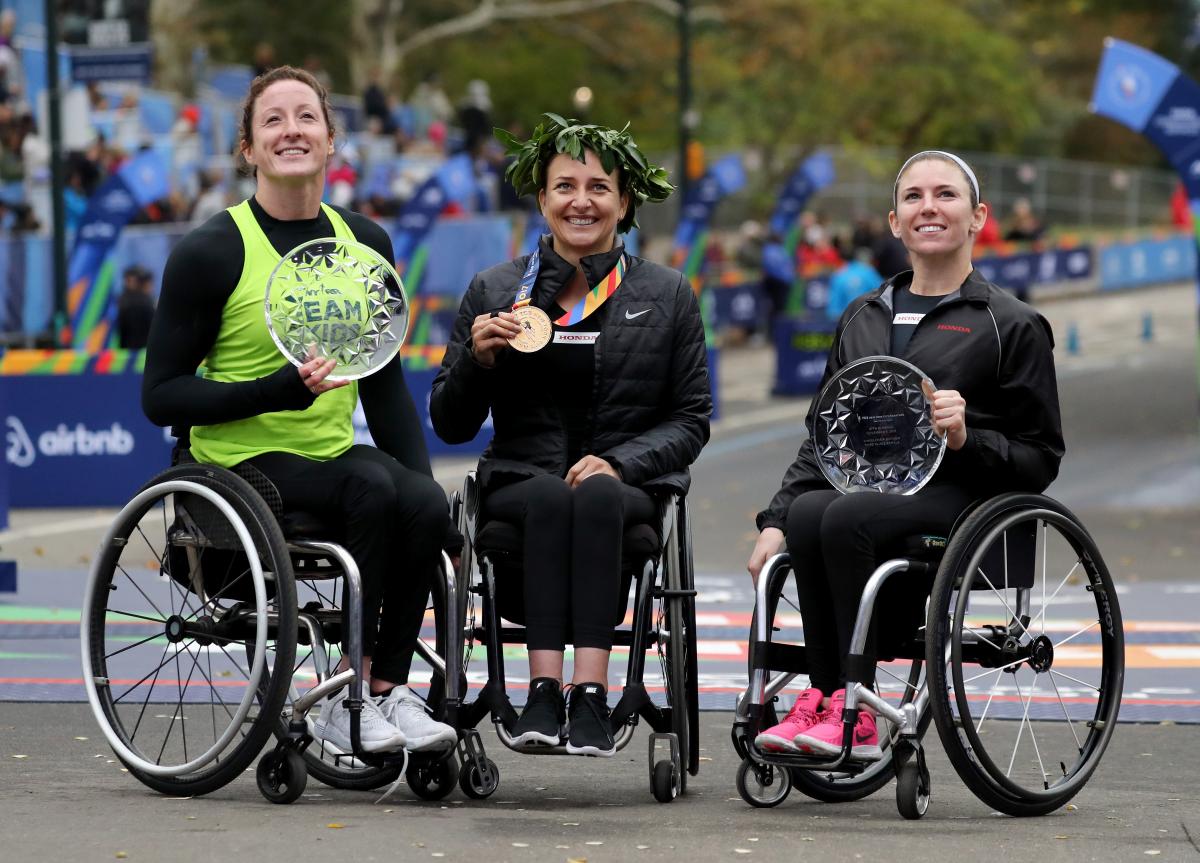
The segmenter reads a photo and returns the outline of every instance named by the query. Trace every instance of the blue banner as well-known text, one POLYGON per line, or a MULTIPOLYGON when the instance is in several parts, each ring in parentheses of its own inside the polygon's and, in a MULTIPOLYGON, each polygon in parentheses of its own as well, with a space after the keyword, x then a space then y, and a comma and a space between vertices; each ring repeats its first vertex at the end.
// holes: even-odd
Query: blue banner
MULTIPOLYGON (((469 154, 460 154, 446 160, 417 190, 406 204, 397 219, 397 231, 393 238, 396 262, 408 263, 440 214, 448 204, 465 202, 475 193, 476 185, 473 165, 469 154)), ((415 291, 418 285, 412 285, 408 288, 415 291)))
POLYGON ((772 393, 778 395, 797 395, 817 393, 833 341, 835 324, 821 316, 808 318, 781 318, 776 321, 773 334, 776 351, 776 373, 772 393))
POLYGON ((826 153, 817 153, 805 160, 793 173, 782 190, 769 222, 771 238, 764 246, 762 256, 763 271, 769 277, 779 281, 790 283, 795 279, 795 260, 784 240, 813 194, 833 182, 835 174, 832 158, 826 153))
POLYGON ((145 206, 167 196, 169 189, 169 168, 161 154, 147 149, 127 162, 92 195, 78 229, 68 265, 69 310, 71 321, 71 347, 96 352, 103 347, 107 339, 107 327, 99 325, 114 313, 109 281, 100 279, 102 269, 124 226, 145 206))
POLYGON ((1085 246, 1068 249, 1050 249, 1045 251, 1003 256, 993 256, 976 259, 973 264, 984 278, 1002 287, 1018 290, 1034 285, 1060 282, 1091 277, 1093 273, 1093 249, 1085 246))
POLYGON ((1110 245, 1100 250, 1098 265, 1101 291, 1184 281, 1194 278, 1197 270, 1197 253, 1195 240, 1186 234, 1168 238, 1110 245))
POLYGON ((716 206, 722 199, 739 190, 745 185, 745 172, 739 155, 733 154, 714 162, 701 180, 691 186, 683 206, 673 245, 677 252, 689 249, 699 235, 708 225, 716 206))

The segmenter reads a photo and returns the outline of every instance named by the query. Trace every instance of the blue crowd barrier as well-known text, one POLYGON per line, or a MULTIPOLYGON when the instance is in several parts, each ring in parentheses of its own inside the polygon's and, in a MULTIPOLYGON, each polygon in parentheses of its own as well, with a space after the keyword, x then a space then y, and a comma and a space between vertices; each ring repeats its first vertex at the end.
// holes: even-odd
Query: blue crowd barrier
POLYGON ((825 368, 828 354, 833 342, 835 323, 820 316, 781 318, 775 322, 773 334, 776 351, 776 369, 773 393, 779 395, 801 395, 817 393, 825 368))
POLYGON ((983 277, 1002 287, 1019 290, 1035 285, 1090 278, 1093 274, 1094 253, 1090 245, 1066 249, 1050 249, 1039 252, 1028 252, 1012 255, 983 257, 975 260, 974 265, 983 277))
POLYGON ((1099 251, 1099 281, 1101 290, 1112 290, 1154 284, 1194 280, 1197 275, 1197 257, 1196 240, 1192 235, 1180 234, 1169 238, 1110 245, 1099 251))

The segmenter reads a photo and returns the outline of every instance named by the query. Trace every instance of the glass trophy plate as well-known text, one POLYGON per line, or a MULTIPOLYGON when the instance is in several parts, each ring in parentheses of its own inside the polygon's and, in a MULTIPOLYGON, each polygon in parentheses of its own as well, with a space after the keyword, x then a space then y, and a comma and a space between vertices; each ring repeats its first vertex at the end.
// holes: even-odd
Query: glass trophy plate
POLYGON ((831 484, 841 493, 872 492, 910 495, 924 486, 933 476, 945 453, 945 437, 935 430, 925 389, 933 393, 932 382, 915 366, 890 356, 871 356, 852 363, 839 370, 827 383, 817 398, 812 439, 820 467, 831 484))
POLYGON ((288 360, 298 366, 317 356, 335 360, 337 364, 327 380, 356 380, 379 370, 397 354, 407 333, 409 306, 402 282, 392 265, 373 249, 360 243, 328 237, 303 243, 283 257, 267 281, 265 305, 268 328, 275 343, 288 360))

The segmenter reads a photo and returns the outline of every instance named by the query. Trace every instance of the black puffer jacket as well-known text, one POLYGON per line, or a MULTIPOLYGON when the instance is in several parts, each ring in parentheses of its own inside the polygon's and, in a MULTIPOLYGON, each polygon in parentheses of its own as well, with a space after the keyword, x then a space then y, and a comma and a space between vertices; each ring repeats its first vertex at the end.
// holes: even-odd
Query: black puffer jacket
MULTIPOLYGON (((938 389, 958 390, 966 402, 967 443, 958 451, 948 450, 931 483, 955 483, 981 498, 1009 491, 1042 492, 1056 476, 1064 450, 1050 326, 1040 314, 972 271, 959 289, 943 298, 918 324, 902 357, 928 375, 938 389)), ((866 356, 888 354, 893 314, 892 296, 895 285, 909 284, 913 273, 907 270, 851 303, 839 320, 821 386, 841 367, 866 356)), ((791 502, 805 490, 830 488, 817 463, 811 440, 806 438, 769 506, 757 516, 757 527, 784 527, 791 502)), ((813 425, 812 407, 805 422, 811 436, 813 425)))
MULTIPOLYGON (((708 439, 711 402, 703 327, 695 294, 679 272, 630 255, 621 287, 595 312, 602 334, 596 344, 588 452, 609 461, 629 485, 643 486, 653 481, 684 492, 687 487, 686 471, 708 439)), ((525 256, 477 274, 465 294, 441 368, 431 388, 430 414, 437 435, 449 444, 469 441, 477 434, 491 410, 495 435, 480 460, 480 479, 485 489, 542 473, 564 476, 567 470, 567 437, 561 417, 543 383, 520 375, 511 348, 500 352, 492 369, 475 362, 470 350, 470 327, 479 313, 510 309, 528 260, 525 256)), ((574 267, 555 253, 547 236, 541 240, 541 266, 532 297, 532 304, 546 311, 574 273, 574 267)), ((610 252, 586 257, 580 263, 589 284, 596 284, 615 264, 623 250, 620 246, 610 252)))

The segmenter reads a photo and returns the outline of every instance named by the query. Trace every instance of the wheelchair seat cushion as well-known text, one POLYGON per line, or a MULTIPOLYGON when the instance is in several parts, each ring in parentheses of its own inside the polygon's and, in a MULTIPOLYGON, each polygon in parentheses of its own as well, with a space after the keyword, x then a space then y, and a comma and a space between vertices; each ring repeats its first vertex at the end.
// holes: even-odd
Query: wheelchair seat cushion
POLYGON ((342 530, 315 513, 304 511, 296 511, 290 510, 284 512, 280 520, 280 526, 285 538, 289 540, 317 540, 329 542, 338 542, 342 535, 342 530))

